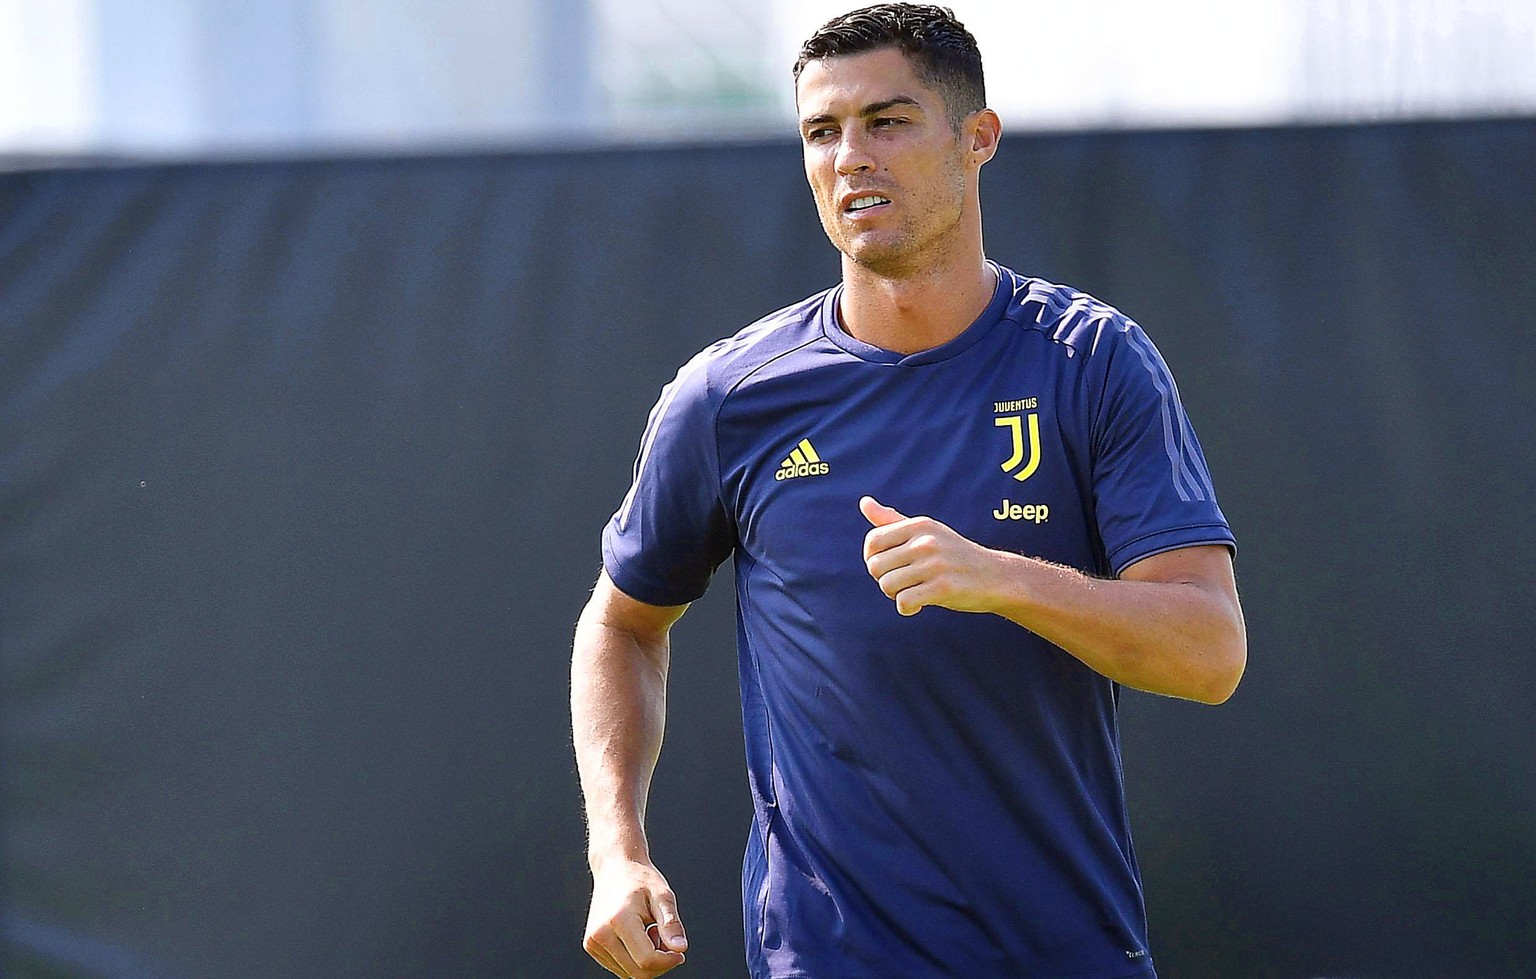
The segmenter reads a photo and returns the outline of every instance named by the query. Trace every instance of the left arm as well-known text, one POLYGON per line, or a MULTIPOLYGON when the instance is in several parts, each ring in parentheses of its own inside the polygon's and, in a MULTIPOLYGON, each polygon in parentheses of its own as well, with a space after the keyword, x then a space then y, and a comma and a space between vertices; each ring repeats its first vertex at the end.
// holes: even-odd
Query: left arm
POLYGON ((931 605, 969 612, 990 612, 1004 617, 1050 641, 1106 677, 1136 689, 1214 704, 1225 702, 1235 690, 1246 665, 1246 633, 1228 548, 1220 545, 1197 545, 1156 554, 1130 565, 1118 579, 1102 580, 1047 561, 983 547, 931 517, 908 517, 865 496, 859 508, 874 526, 863 543, 867 570, 904 616, 931 605))

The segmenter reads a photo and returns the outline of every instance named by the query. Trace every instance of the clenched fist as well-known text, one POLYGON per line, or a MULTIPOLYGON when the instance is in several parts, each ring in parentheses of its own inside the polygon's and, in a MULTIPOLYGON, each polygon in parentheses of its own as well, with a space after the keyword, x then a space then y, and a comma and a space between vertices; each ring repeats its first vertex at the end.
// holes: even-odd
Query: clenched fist
POLYGON ((604 863, 594 872, 594 891, 583 945, 588 954, 608 971, 625 979, 653 979, 683 963, 688 942, 676 907, 676 898, 663 876, 651 864, 625 860, 604 863))
POLYGON ((902 615, 914 615, 926 606, 939 606, 957 611, 984 612, 993 610, 998 570, 997 553, 967 539, 943 523, 926 516, 908 517, 866 495, 859 502, 860 511, 873 526, 864 539, 863 556, 868 572, 902 615))

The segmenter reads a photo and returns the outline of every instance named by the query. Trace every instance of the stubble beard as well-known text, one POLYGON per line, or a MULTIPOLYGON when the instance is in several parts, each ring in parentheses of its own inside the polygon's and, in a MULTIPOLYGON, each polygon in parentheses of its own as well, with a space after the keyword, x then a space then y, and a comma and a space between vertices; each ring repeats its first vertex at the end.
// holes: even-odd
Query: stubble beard
POLYGON ((937 207, 861 242, 859 233, 845 233, 838 221, 840 215, 833 201, 828 206, 833 216, 830 223, 824 215, 821 223, 829 239, 847 261, 881 278, 892 279, 908 278, 941 265, 954 247, 954 239, 964 218, 965 187, 963 169, 957 166, 945 173, 955 203, 943 217, 937 219, 938 227, 923 227, 937 207))

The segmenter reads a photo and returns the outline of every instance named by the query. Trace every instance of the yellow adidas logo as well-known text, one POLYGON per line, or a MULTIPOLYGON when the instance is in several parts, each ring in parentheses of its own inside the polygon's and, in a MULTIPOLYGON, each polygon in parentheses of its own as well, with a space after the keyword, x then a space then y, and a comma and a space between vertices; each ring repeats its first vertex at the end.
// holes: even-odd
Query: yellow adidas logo
POLYGON ((808 439, 802 439, 786 459, 782 461, 774 479, 780 481, 798 477, 824 475, 829 472, 829 465, 820 458, 808 439))

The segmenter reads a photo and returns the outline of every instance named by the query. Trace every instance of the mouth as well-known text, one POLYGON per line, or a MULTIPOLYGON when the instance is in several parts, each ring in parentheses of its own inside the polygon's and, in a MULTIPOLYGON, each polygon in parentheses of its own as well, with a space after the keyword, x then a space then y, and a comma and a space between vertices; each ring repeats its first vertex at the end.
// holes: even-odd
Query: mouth
POLYGON ((845 201, 843 208, 844 212, 850 214, 858 213, 885 206, 891 203, 890 199, 884 196, 876 194, 867 194, 845 201))

